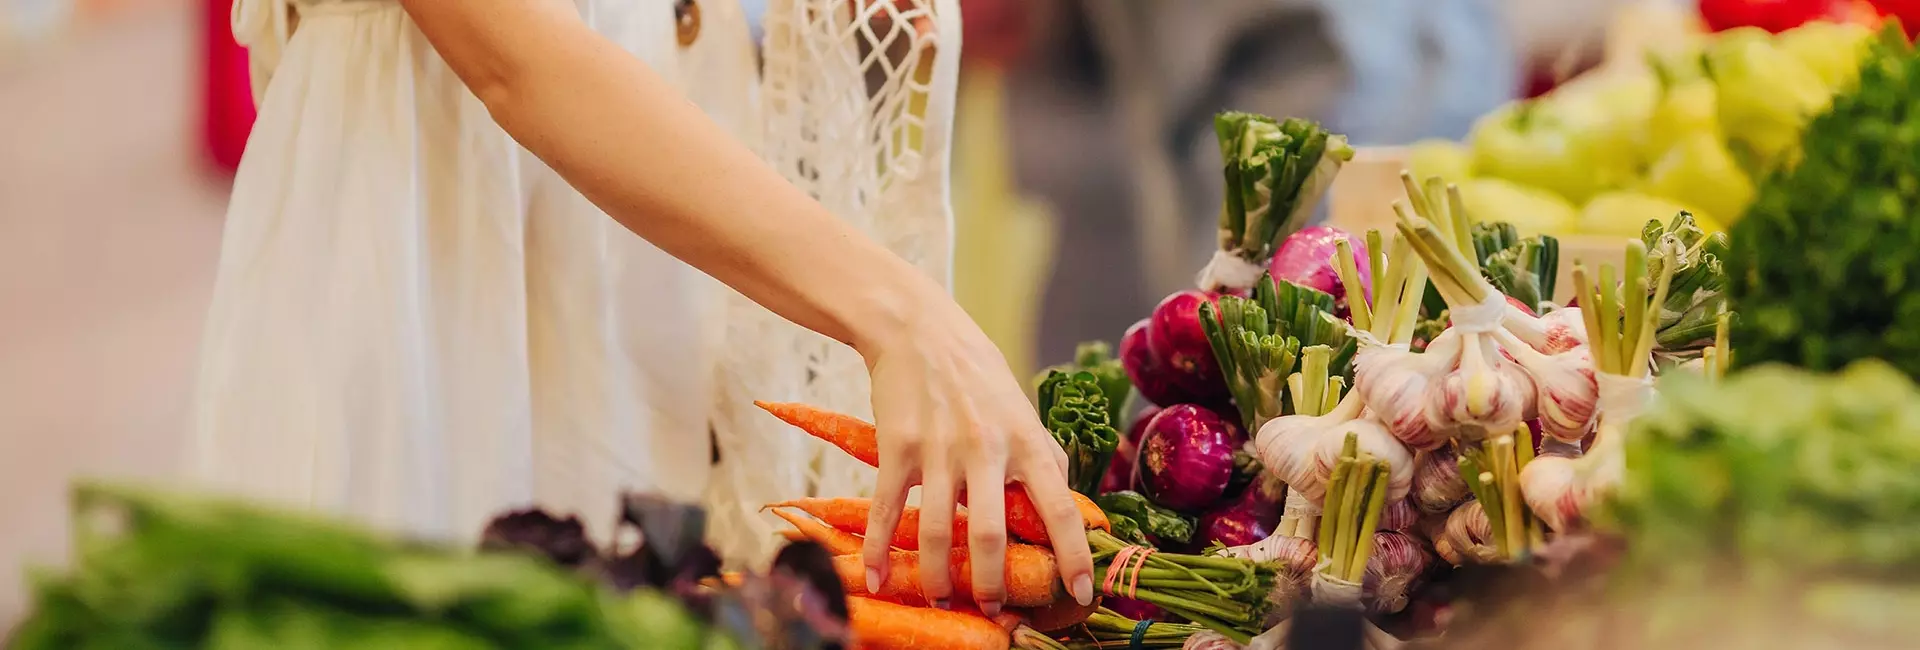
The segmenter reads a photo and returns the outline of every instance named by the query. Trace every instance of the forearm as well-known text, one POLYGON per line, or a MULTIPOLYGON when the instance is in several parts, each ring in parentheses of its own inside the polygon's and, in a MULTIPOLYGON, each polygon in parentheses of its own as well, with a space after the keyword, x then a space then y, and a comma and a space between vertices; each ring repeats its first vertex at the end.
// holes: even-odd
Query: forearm
POLYGON ((625 227, 789 320, 863 350, 884 333, 902 329, 919 301, 940 294, 929 278, 846 224, 792 185, 707 117, 646 65, 592 32, 564 7, 545 0, 406 0, 423 31, 509 134, 625 227))

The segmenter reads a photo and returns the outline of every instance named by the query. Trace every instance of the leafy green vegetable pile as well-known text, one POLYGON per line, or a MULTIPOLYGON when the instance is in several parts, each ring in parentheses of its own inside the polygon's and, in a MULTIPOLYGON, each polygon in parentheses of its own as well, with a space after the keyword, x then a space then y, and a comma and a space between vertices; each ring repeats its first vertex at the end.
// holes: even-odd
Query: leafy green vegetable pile
POLYGON ((1805 132, 1801 162, 1768 178, 1748 214, 1731 230, 1732 248, 1725 260, 1730 281, 1729 296, 1741 315, 1733 331, 1738 366, 1778 362, 1819 370, 1835 370, 1862 358, 1881 358, 1912 376, 1920 376, 1920 213, 1920 64, 1920 60, 1895 27, 1882 34, 1860 70, 1857 87, 1834 98, 1830 111, 1816 118, 1805 132))
POLYGON ((1881 361, 1868 359, 1835 374, 1819 374, 1776 365, 1735 373, 1718 384, 1682 374, 1663 381, 1658 406, 1637 420, 1628 439, 1626 480, 1609 508, 1610 518, 1635 550, 1658 555, 1657 569, 1694 571, 1708 558, 1738 563, 1743 572, 1763 567, 1772 573, 1857 576, 1920 575, 1920 427, 1920 386, 1881 361))
MULTIPOLYGON (((578 532, 578 523, 518 513, 496 520, 488 545, 533 549, 539 552, 470 552, 394 541, 351 526, 232 501, 103 485, 81 485, 74 489, 75 569, 68 575, 37 580, 34 610, 6 646, 13 650, 158 650, 162 649, 259 650, 569 648, 607 650, 638 648, 699 650, 768 647, 753 627, 772 610, 756 609, 737 626, 738 600, 725 593, 700 596, 645 587, 623 594, 596 579, 626 575, 644 584, 661 564, 656 553, 600 557, 578 532)), ((803 634, 776 647, 806 648, 803 634)))

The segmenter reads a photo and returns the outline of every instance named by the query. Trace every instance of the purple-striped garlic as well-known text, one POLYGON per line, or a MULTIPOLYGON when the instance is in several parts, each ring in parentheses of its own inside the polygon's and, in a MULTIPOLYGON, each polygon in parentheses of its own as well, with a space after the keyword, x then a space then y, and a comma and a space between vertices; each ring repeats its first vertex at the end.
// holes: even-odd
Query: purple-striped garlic
POLYGON ((1457 452, 1449 447, 1420 452, 1416 459, 1410 498, 1424 513, 1441 514, 1449 512, 1470 497, 1471 493, 1468 485, 1459 473, 1457 452))
POLYGON ((1504 345, 1504 350, 1531 378, 1535 393, 1534 412, 1543 431, 1557 439, 1569 442, 1578 442, 1593 430, 1597 418, 1599 397, 1594 368, 1589 348, 1582 346, 1553 354, 1540 353, 1510 333, 1503 331, 1495 335, 1504 345))
POLYGON ((1417 538, 1399 532, 1383 531, 1375 534, 1372 541, 1372 551, 1365 570, 1363 601, 1371 612, 1379 614, 1397 613, 1407 606, 1411 592, 1419 586, 1434 561, 1434 557, 1417 538))

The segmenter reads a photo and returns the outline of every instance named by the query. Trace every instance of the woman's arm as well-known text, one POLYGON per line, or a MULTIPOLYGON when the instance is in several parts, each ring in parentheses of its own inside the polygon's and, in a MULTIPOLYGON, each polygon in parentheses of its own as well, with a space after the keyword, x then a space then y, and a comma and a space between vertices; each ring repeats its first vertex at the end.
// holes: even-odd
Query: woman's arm
POLYGON ((584 25, 569 0, 403 0, 425 36, 506 131, 619 223, 672 255, 705 272, 789 320, 869 353, 875 338, 904 330, 921 297, 941 294, 928 277, 836 217, 761 161, 646 65, 584 25))
MULTIPOLYGON (((972 599, 984 611, 996 614, 1003 599, 1006 540, 1003 490, 1010 480, 1022 483, 1042 512, 1063 580, 1080 604, 1091 603, 1093 565, 1083 526, 1065 479, 1065 454, 1043 427, 997 348, 933 280, 842 222, 735 141, 645 65, 585 27, 568 0, 402 0, 423 33, 505 130, 615 219, 654 245, 708 273, 783 317, 855 347, 870 367, 881 460, 868 529, 895 530, 910 486, 921 484, 920 576, 923 595, 936 604, 953 596, 948 561, 958 489, 968 488, 972 599)), ((890 565, 887 536, 873 535, 863 552, 870 592, 886 581, 890 565)))

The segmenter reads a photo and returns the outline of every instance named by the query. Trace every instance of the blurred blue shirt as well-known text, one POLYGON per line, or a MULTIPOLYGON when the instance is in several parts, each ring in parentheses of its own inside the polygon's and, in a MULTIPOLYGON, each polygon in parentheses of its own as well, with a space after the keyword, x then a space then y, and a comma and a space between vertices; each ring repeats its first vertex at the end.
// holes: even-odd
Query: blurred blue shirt
POLYGON ((1518 95, 1521 86, 1519 63, 1499 0, 1318 0, 1327 20, 1327 26, 1350 66, 1352 87, 1330 120, 1333 130, 1346 133, 1355 144, 1401 144, 1428 137, 1464 138, 1476 118, 1518 95))

